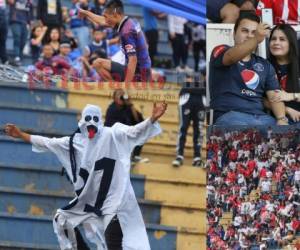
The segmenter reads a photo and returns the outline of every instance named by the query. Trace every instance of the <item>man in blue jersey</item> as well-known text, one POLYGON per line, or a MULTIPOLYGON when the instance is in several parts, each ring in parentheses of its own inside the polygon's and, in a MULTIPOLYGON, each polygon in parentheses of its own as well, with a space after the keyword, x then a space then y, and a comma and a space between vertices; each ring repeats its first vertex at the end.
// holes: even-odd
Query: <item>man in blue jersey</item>
POLYGON ((240 16, 235 25, 234 30, 234 34, 235 46, 220 45, 213 49, 210 61, 210 74, 209 79, 211 98, 211 106, 214 111, 214 120, 216 125, 228 126, 229 125, 276 125, 287 125, 285 114, 285 107, 283 102, 275 103, 271 103, 270 107, 276 118, 275 119, 264 112, 264 98, 269 99, 276 94, 276 91, 280 89, 279 84, 274 69, 268 61, 258 56, 253 53, 257 47, 265 38, 268 34, 268 25, 260 23, 259 19, 253 12, 247 12, 240 16))
POLYGON ((148 51, 148 46, 143 32, 139 23, 135 20, 124 15, 124 10, 123 3, 119 0, 110 0, 106 5, 102 16, 95 15, 91 12, 84 10, 80 10, 81 17, 86 17, 91 20, 91 21, 100 25, 107 25, 116 29, 120 37, 120 42, 126 58, 126 62, 125 66, 119 63, 106 59, 101 58, 95 61, 95 68, 104 80, 112 80, 130 82, 134 80, 137 81, 151 81, 151 62, 148 51))

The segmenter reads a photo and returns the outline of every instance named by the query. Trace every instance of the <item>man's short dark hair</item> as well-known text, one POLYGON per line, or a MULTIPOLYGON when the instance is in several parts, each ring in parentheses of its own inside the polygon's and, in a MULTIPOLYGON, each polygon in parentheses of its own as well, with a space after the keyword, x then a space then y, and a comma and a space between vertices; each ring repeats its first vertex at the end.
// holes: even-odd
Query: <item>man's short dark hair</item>
POLYGON ((254 11, 240 11, 240 15, 235 24, 234 28, 234 32, 236 32, 236 29, 237 31, 239 25, 242 20, 247 19, 255 22, 260 23, 260 20, 259 15, 258 17, 254 11))
POLYGON ((111 0, 107 2, 105 6, 105 10, 109 11, 110 13, 114 13, 123 14, 124 12, 124 8, 123 4, 121 0, 111 0))

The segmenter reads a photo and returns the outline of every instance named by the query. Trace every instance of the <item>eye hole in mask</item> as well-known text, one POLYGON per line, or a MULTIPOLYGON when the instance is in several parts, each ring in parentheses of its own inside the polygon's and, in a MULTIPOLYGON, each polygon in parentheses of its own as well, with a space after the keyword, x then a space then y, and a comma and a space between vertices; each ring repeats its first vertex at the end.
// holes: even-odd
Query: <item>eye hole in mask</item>
POLYGON ((85 118, 86 123, 87 122, 91 121, 92 117, 89 115, 88 114, 85 118))
MULTIPOLYGON (((87 122, 91 121, 92 117, 89 115, 88 114, 85 118, 86 123, 87 122)), ((96 116, 94 116, 93 119, 93 121, 97 123, 98 121, 99 123, 99 118, 96 116)))

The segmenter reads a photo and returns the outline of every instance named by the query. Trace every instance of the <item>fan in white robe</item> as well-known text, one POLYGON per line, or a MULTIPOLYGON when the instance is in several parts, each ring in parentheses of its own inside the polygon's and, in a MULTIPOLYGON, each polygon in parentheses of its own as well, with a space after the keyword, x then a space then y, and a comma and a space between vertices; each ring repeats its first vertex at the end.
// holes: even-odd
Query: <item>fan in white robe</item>
POLYGON ((160 126, 157 122, 153 123, 148 119, 134 126, 129 126, 117 123, 112 128, 104 127, 101 118, 101 111, 98 106, 91 105, 87 105, 82 113, 82 117, 78 124, 80 129, 72 136, 72 142, 70 142, 70 137, 54 138, 50 139, 45 137, 31 135, 30 140, 33 146, 33 151, 38 152, 44 152, 49 151, 54 153, 62 164, 68 176, 72 182, 77 196, 64 208, 58 209, 53 221, 54 229, 59 241, 60 248, 64 250, 69 249, 76 250, 77 248, 74 230, 78 225, 82 225, 87 239, 96 244, 98 250, 103 250, 107 249, 105 241, 104 233, 107 226, 115 215, 118 217, 123 235, 122 246, 124 250, 149 250, 150 248, 144 222, 130 180, 130 155, 133 149, 137 145, 142 145, 150 138, 157 135, 161 132, 160 126), (70 147, 71 143, 74 147, 75 157, 70 156, 70 147), (64 230, 68 231, 67 237, 64 230))

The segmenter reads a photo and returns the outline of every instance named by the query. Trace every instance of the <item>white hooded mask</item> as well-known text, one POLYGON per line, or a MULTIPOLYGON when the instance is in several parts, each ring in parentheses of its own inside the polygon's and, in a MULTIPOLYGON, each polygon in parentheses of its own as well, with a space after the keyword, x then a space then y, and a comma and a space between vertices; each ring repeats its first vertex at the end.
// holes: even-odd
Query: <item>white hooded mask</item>
POLYGON ((78 122, 78 126, 81 132, 81 133, 84 137, 88 137, 89 139, 93 139, 96 135, 100 135, 103 128, 102 113, 100 107, 99 107, 95 105, 87 104, 83 110, 82 113, 80 121, 78 122))

